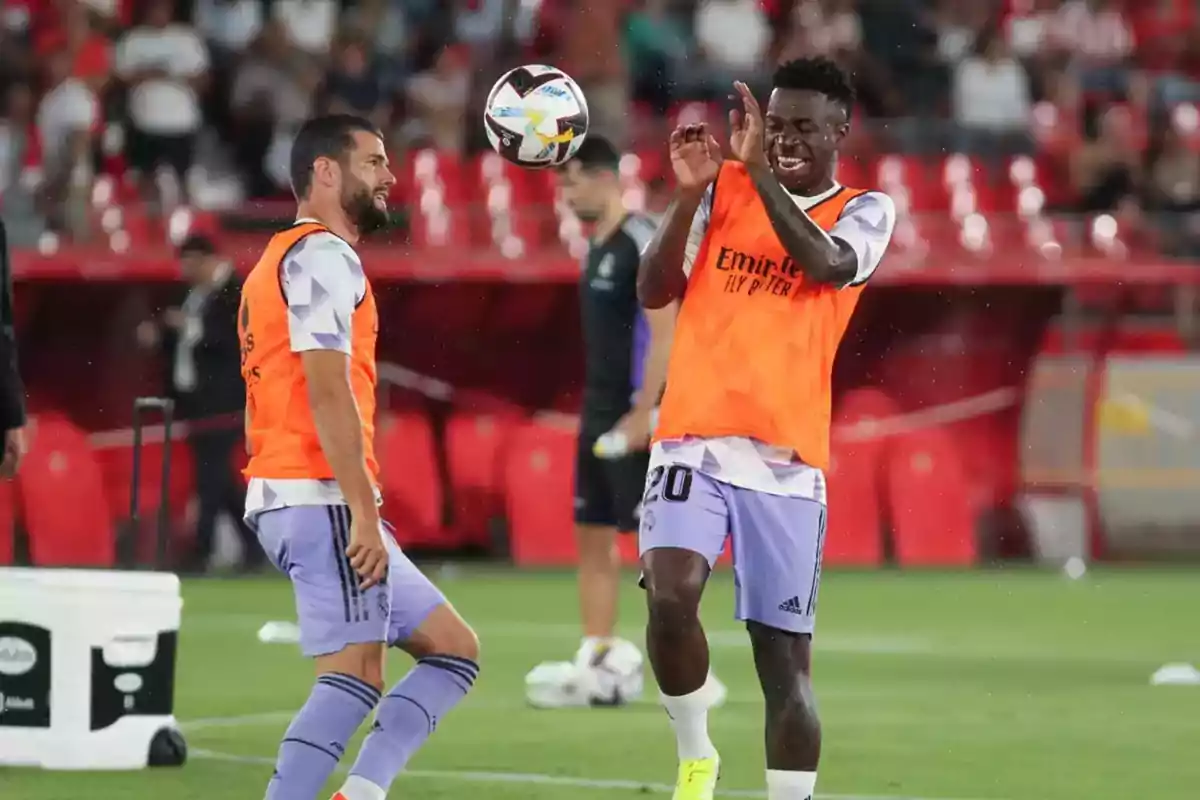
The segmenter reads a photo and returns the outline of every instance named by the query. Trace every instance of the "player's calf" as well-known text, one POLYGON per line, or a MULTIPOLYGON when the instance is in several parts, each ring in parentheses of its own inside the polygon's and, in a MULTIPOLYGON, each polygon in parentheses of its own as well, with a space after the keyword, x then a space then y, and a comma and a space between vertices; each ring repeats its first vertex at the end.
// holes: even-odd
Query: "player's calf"
POLYGON ((715 704, 717 688, 709 681, 709 653, 707 641, 699 617, 699 604, 710 567, 702 555, 685 549, 664 547, 647 550, 642 557, 643 581, 648 604, 647 649, 661 692, 661 699, 675 732, 681 771, 675 797, 688 800, 712 797, 719 766, 716 750, 708 734, 707 712, 715 704))
POLYGON ((752 621, 747 623, 754 654, 755 664, 764 696, 766 711, 766 749, 768 800, 809 800, 814 795, 821 744, 821 729, 810 677, 811 653, 811 635, 788 632, 752 621))
POLYGON ((416 659, 416 664, 408 674, 380 700, 374 726, 365 741, 349 777, 337 796, 344 800, 383 800, 395 778, 434 731, 439 721, 463 699, 474 685, 479 673, 479 642, 474 632, 449 604, 441 604, 432 611, 412 634, 396 644, 416 659))
POLYGON ((380 702, 382 685, 383 645, 379 643, 350 644, 338 652, 316 657, 318 677, 308 699, 289 725, 280 746, 274 773, 268 785, 265 800, 315 800, 342 756, 348 741, 380 702))

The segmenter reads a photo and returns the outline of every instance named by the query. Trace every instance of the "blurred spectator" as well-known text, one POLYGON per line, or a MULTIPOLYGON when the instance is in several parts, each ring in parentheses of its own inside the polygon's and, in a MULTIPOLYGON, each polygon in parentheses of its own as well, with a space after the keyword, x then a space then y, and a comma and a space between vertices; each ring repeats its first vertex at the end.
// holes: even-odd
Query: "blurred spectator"
POLYGON ((673 97, 681 73, 686 74, 686 61, 693 49, 687 30, 682 21, 668 9, 668 0, 646 0, 639 9, 632 12, 626 19, 622 50, 630 65, 633 97, 649 103, 657 113, 665 113, 673 97))
POLYGON ((1107 108, 1098 113, 1094 110, 1086 115, 1084 129, 1085 141, 1070 154, 1070 178, 1077 200, 1077 210, 1090 213, 1114 211, 1122 207, 1137 192, 1141 155, 1130 143, 1120 108, 1107 108))
POLYGON ((245 392, 240 370, 240 345, 236 331, 241 284, 230 263, 219 255, 215 244, 205 236, 193 235, 180 246, 180 268, 187 285, 180 294, 178 306, 167 309, 158 319, 145 321, 137 329, 138 344, 147 349, 161 348, 166 368, 166 391, 175 401, 179 417, 192 423, 188 438, 194 462, 199 504, 195 548, 185 568, 203 572, 212 554, 218 518, 223 511, 230 516, 243 543, 243 565, 250 569, 262 563, 263 551, 242 519, 245 501, 245 487, 234 474, 232 455, 242 437, 240 419, 245 406, 245 392))
POLYGON ((324 110, 330 113, 348 113, 367 117, 381 129, 387 128, 391 115, 391 104, 385 94, 381 75, 372 61, 365 41, 357 36, 345 37, 336 48, 331 67, 325 75, 322 89, 324 110))
POLYGON ((288 43, 286 29, 276 20, 270 20, 238 69, 230 92, 235 134, 231 142, 236 161, 247 182, 247 194, 252 200, 277 195, 279 187, 287 187, 287 179, 278 180, 269 166, 268 154, 274 149, 287 151, 293 133, 310 114, 313 94, 319 78, 308 57, 294 50, 288 43))
POLYGON ((963 59, 972 55, 976 50, 977 37, 988 25, 992 11, 991 4, 985 0, 939 0, 933 16, 937 34, 937 52, 940 59, 946 64, 952 67, 963 59))
POLYGON ((68 0, 64 5, 62 26, 49 31, 40 38, 37 49, 40 58, 51 57, 64 50, 69 57, 69 75, 84 82, 95 92, 102 92, 110 81, 112 66, 111 45, 108 38, 94 29, 89 5, 73 0, 68 0))
POLYGON ((355 33, 369 43, 378 60, 376 65, 385 91, 391 93, 402 87, 410 65, 410 53, 416 32, 411 24, 403 4, 397 0, 360 0, 347 16, 346 25, 355 33))
POLYGON ((197 32, 204 38, 215 60, 241 55, 259 35, 264 25, 262 0, 196 0, 194 18, 197 32))
POLYGON ((1200 154, 1175 125, 1169 125, 1164 130, 1160 144, 1150 156, 1145 192, 1145 205, 1148 211, 1154 212, 1167 251, 1173 255, 1191 258, 1200 257, 1200 154))
POLYGON ((508 45, 528 45, 533 39, 538 7, 538 3, 515 0, 459 0, 454 11, 453 35, 455 40, 469 46, 472 52, 472 60, 477 63, 485 63, 499 56, 509 55, 505 51, 508 45))
POLYGON ((779 60, 784 61, 800 57, 823 56, 841 61, 861 48, 862 40, 861 22, 854 6, 854 0, 798 0, 793 13, 793 35, 789 47, 782 52, 779 60))
POLYGON ((30 136, 33 131, 33 94, 27 83, 14 82, 7 89, 0 105, 0 208, 7 195, 16 189, 31 145, 30 136))
POLYGON ((734 79, 745 80, 764 69, 766 52, 771 42, 771 31, 765 14, 756 0, 701 0, 697 8, 695 20, 695 33, 700 50, 709 63, 722 73, 719 82, 728 83, 734 79))
POLYGON ((44 174, 42 193, 47 216, 55 230, 69 230, 76 240, 84 236, 92 176, 93 135, 101 120, 99 100, 87 83, 71 75, 74 57, 68 50, 60 50, 50 55, 46 63, 47 88, 41 99, 36 116, 37 128, 42 147, 42 163, 44 174))
POLYGON ((274 0, 271 7, 273 18, 282 23, 290 41, 296 46, 311 55, 323 57, 328 53, 338 29, 339 8, 337 0, 274 0))
POLYGON ((629 116, 629 82, 625 60, 620 52, 623 27, 623 10, 619 3, 593 3, 567 4, 563 11, 561 49, 558 62, 579 84, 587 98, 591 125, 596 132, 623 146, 627 143, 629 116))
POLYGON ((29 85, 23 82, 14 82, 6 90, 0 112, 0 210, 9 222, 9 243, 13 246, 27 246, 35 242, 41 230, 35 203, 33 177, 40 182, 40 175, 25 169, 37 158, 39 145, 34 120, 34 95, 29 85))
POLYGON ((952 97, 955 121, 960 130, 957 148, 961 152, 1003 155, 1027 151, 1032 146, 1029 132, 1032 104, 1027 75, 1022 65, 1010 56, 1003 39, 995 29, 989 29, 980 33, 975 43, 975 52, 958 63, 954 70, 952 97))
POLYGON ((1058 0, 1013 0, 1012 6, 1005 20, 1005 34, 1010 50, 1017 58, 1028 61, 1039 59, 1057 10, 1058 0))
POLYGON ((453 152, 461 152, 464 148, 466 132, 466 112, 471 90, 471 74, 467 51, 460 47, 446 47, 438 55, 433 67, 411 79, 407 88, 407 96, 410 114, 404 137, 411 143, 425 145, 453 152))
POLYGON ((133 28, 121 40, 117 53, 117 73, 129 88, 126 151, 130 166, 140 171, 147 188, 152 185, 158 168, 168 167, 174 171, 180 191, 186 191, 186 178, 194 159, 196 136, 203 122, 199 94, 206 85, 209 67, 208 51, 192 26, 172 22, 172 0, 148 0, 144 23, 133 28))
POLYGON ((1128 65, 1134 49, 1134 41, 1131 26, 1119 7, 1111 0, 1067 0, 1060 7, 1051 24, 1050 46, 1052 50, 1067 60, 1078 73, 1086 91, 1103 92, 1115 94, 1123 93, 1128 87, 1128 65))

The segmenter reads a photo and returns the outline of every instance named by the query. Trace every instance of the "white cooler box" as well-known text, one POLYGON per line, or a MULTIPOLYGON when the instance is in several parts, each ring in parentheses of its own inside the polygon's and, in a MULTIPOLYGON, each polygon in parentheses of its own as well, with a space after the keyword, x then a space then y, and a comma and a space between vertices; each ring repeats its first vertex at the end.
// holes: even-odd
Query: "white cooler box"
POLYGON ((176 650, 182 603, 179 580, 174 574, 87 570, 0 568, 0 766, 38 766, 48 769, 121 770, 184 763, 185 748, 173 715, 176 650))

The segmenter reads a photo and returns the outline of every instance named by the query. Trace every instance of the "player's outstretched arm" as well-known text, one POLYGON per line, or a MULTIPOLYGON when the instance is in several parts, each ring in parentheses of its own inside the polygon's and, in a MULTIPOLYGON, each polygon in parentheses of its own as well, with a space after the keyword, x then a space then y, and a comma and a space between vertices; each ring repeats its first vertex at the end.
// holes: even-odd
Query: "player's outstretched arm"
POLYGON ((678 127, 670 136, 669 153, 677 184, 676 195, 654 237, 642 255, 638 276, 638 296, 643 306, 649 309, 659 309, 682 297, 687 284, 689 244, 689 236, 697 234, 702 238, 704 232, 693 225, 704 202, 705 194, 718 176, 721 162, 720 146, 704 124, 678 127))
POLYGON ((639 301, 646 309, 661 309, 682 297, 687 284, 687 277, 684 266, 684 257, 693 220, 704 196, 700 193, 687 193, 678 191, 661 224, 641 257, 638 273, 637 288, 639 301))

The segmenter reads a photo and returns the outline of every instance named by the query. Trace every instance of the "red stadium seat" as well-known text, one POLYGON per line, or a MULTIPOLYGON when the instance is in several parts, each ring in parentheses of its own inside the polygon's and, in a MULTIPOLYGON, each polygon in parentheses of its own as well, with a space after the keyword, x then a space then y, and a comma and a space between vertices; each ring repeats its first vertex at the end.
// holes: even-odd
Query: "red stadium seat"
POLYGON ((963 462, 955 442, 945 430, 931 428, 896 437, 887 455, 885 484, 896 560, 900 566, 968 567, 975 564, 978 556, 970 492, 963 462))
POLYGON ((825 564, 862 567, 882 565, 883 561, 882 500, 880 473, 887 440, 870 436, 868 426, 873 421, 892 417, 899 413, 898 405, 884 392, 871 388, 851 390, 839 402, 834 418, 833 452, 828 477, 829 528, 824 551, 825 564))
POLYGON ((8 565, 14 562, 14 537, 16 521, 16 500, 15 491, 10 481, 0 482, 0 565, 8 565))
MULTIPOLYGON (((157 513, 161 499, 161 474, 164 449, 161 442, 143 443, 140 469, 138 510, 142 525, 137 534, 136 552, 140 560, 148 559, 155 551, 157 513)), ((132 445, 93 450, 104 481, 111 517, 118 524, 124 522, 129 515, 133 473, 133 454, 132 445)), ((186 441, 172 441, 170 489, 168 493, 171 529, 168 533, 172 542, 191 534, 187 521, 187 513, 194 487, 193 460, 186 441)))
POLYGON ((402 546, 445 547, 455 544, 442 526, 443 490, 433 431, 428 419, 420 413, 402 413, 382 417, 376 433, 376 448, 381 470, 381 490, 384 500, 383 515, 394 527, 398 543, 402 546))
POLYGON ((447 420, 445 430, 445 446, 453 511, 454 527, 461 541, 486 545, 490 522, 504 514, 504 455, 520 419, 517 411, 508 412, 466 412, 455 414, 447 420))
POLYGON ((573 533, 574 469, 577 432, 573 426, 555 422, 531 421, 515 430, 506 461, 505 477, 507 514, 510 528, 510 545, 513 561, 519 565, 573 565, 578 557, 573 533))
POLYGON ((48 414, 36 418, 31 428, 30 449, 16 481, 29 541, 31 561, 35 566, 72 566, 111 567, 115 559, 114 529, 101 471, 84 432, 63 416, 48 414))

